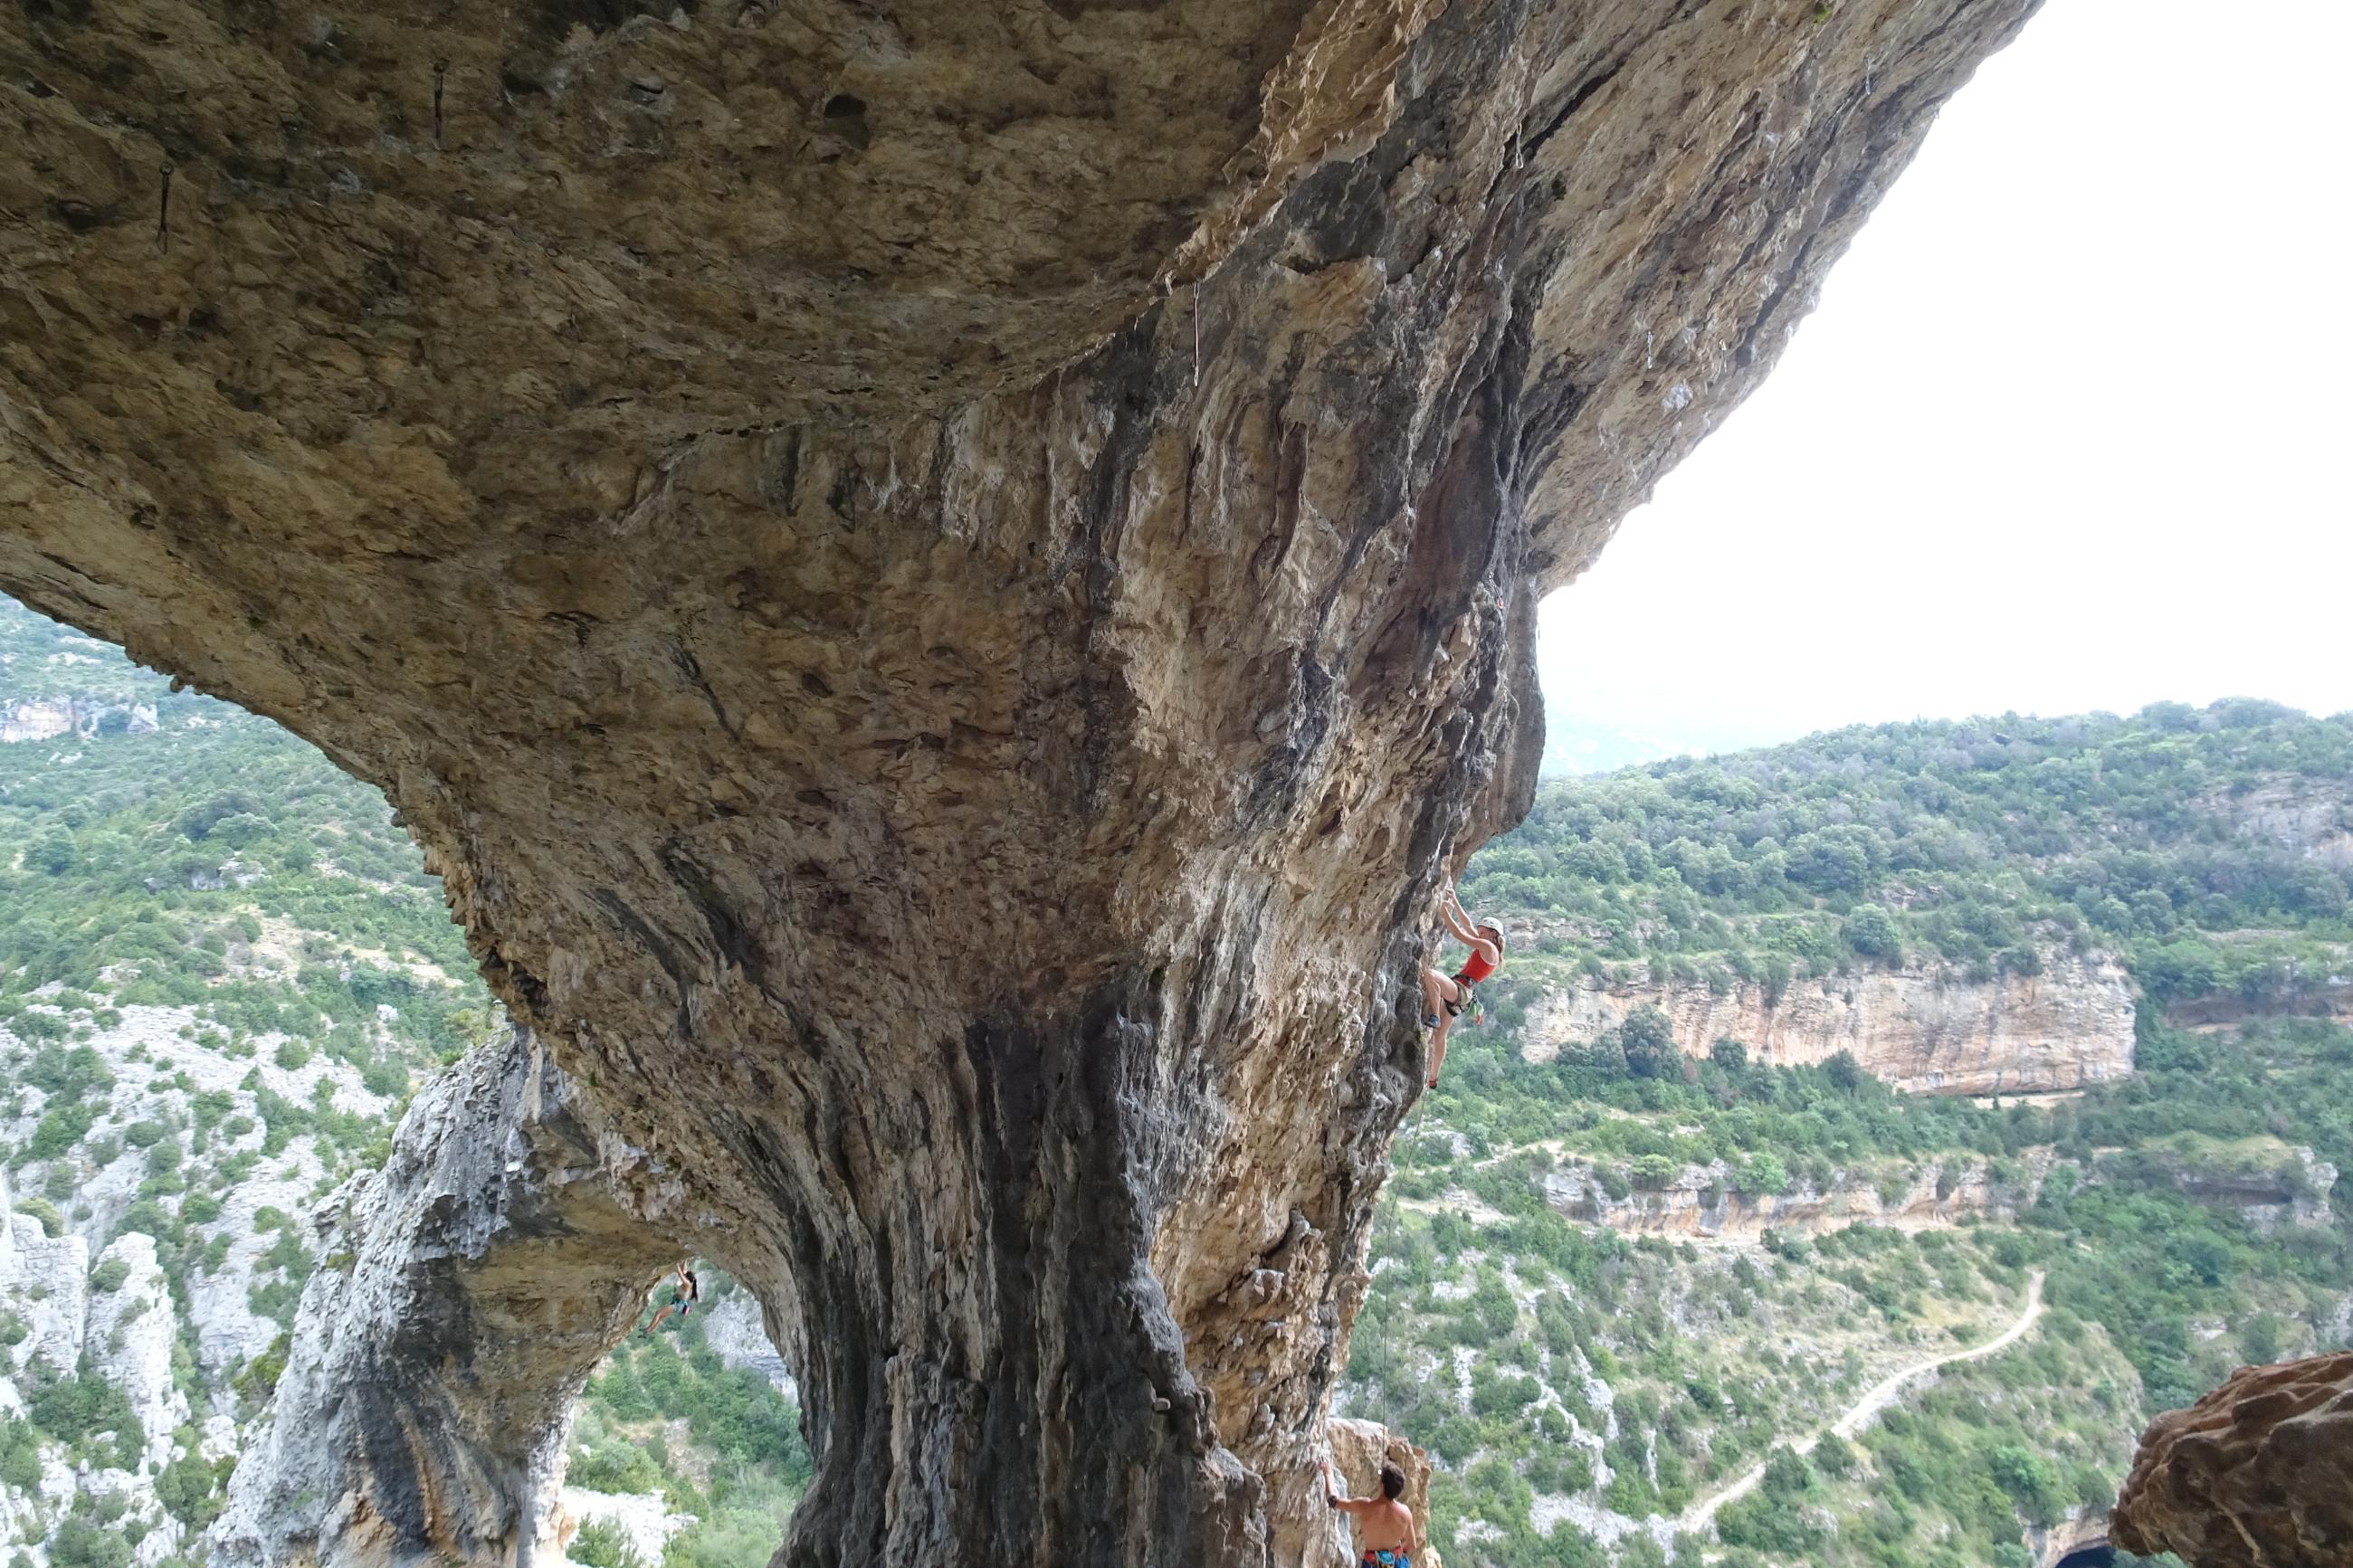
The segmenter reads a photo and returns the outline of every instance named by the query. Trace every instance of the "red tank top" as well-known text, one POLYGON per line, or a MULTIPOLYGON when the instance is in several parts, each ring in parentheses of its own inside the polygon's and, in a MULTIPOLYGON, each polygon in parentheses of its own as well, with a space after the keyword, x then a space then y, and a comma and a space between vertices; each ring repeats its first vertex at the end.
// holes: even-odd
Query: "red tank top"
POLYGON ((1484 980, 1496 971, 1498 964, 1488 960, 1481 951, 1474 947, 1461 968, 1454 978, 1461 983, 1473 984, 1484 980))

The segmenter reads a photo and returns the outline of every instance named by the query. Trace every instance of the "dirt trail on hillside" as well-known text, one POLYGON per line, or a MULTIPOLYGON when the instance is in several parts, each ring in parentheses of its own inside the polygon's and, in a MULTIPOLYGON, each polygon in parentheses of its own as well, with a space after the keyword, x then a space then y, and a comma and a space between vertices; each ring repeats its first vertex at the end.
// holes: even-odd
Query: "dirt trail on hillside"
MULTIPOLYGON (((2030 1331, 2043 1311, 2044 1272, 2038 1270, 2030 1276, 2025 1303, 2017 1320, 1999 1336, 1973 1348, 1943 1353, 1905 1366, 1873 1386, 1828 1427, 1842 1439, 1852 1439, 1899 1398, 1909 1384, 1946 1366, 1988 1357, 2011 1346, 2030 1331)), ((1676 1519, 1677 1531, 1698 1531, 1710 1527, 1718 1510, 1749 1493, 1761 1480, 1767 1466, 1761 1461, 1717 1493, 1694 1502, 1676 1519)), ((1801 1455, 1811 1453, 1825 1429, 1818 1429, 1789 1446, 1801 1455)))

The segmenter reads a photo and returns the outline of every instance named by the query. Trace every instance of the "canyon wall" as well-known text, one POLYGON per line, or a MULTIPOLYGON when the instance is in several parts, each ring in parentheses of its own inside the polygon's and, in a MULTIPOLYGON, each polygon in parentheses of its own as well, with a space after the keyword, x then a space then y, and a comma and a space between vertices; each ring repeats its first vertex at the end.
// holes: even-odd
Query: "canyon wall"
POLYGON ((1843 1171, 1820 1188, 1800 1181, 1780 1194, 1740 1190, 1732 1170, 1722 1162, 1685 1167, 1661 1188, 1631 1188, 1616 1197, 1588 1163, 1571 1161, 1545 1175, 1544 1189, 1547 1205, 1570 1218, 1601 1225, 1622 1234, 1757 1240, 1767 1229, 1811 1236, 1859 1224, 1887 1225, 1910 1229, 1960 1223, 1968 1218, 2009 1219, 2031 1203, 2052 1162, 2048 1151, 2037 1151, 2021 1160, 2021 1174, 2013 1186, 1996 1185, 1989 1161, 1931 1162, 1908 1176, 1901 1190, 1883 1194, 1867 1175, 1843 1171))
POLYGON ((2263 838, 2282 850, 2340 872, 2353 871, 2353 794, 2342 780, 2324 777, 2282 777, 2240 794, 2218 793, 2206 803, 2211 810, 2232 822, 2238 831, 2263 838))
POLYGON ((156 710, 153 704, 111 702, 102 699, 59 697, 15 700, 0 704, 0 743, 20 743, 68 736, 90 737, 111 721, 119 723, 127 734, 153 733, 157 728, 156 710))
POLYGON ((1810 1236, 1863 1223, 1917 1229, 1981 1219, 2011 1220, 2035 1202, 2046 1175, 2063 1163, 2087 1187, 2122 1177, 2132 1186, 2166 1182, 2197 1202, 2234 1211, 2253 1228, 2267 1234, 2284 1226, 2323 1229, 2333 1222, 2329 1196, 2339 1172, 2307 1147, 2282 1145, 2260 1161, 2219 1162, 2211 1155, 2142 1152, 2125 1173, 2113 1156, 2095 1157, 2089 1165, 2056 1160, 2049 1147, 2021 1151, 2011 1173, 2000 1173, 1989 1160, 1955 1156, 1900 1172, 1895 1182, 1883 1187, 1879 1172, 1842 1169, 1819 1185, 1801 1178, 1779 1194, 1744 1189, 1735 1170, 1724 1161, 1685 1165, 1658 1187, 1634 1186, 1622 1164, 1613 1163, 1607 1177, 1594 1161, 1572 1156, 1542 1175, 1547 1205, 1566 1216, 1626 1233, 1757 1241, 1767 1229, 1810 1236))
POLYGON ((798 1379, 816 1471, 780 1565, 1295 1562, 1323 1518, 1314 1476, 1390 1137, 1424 1077, 1410 998, 1433 894, 1478 842, 1526 809, 1542 739, 1532 659, 1535 598, 1577 574, 1654 481, 1756 384, 1942 101, 2027 18, 2032 0, 1175 0, 1159 6, 834 1, 238 11, 158 0, 124 28, 71 5, 0 14, 0 88, 12 112, 0 246, 0 589, 290 727, 386 792, 438 872, 484 973, 615 1142, 677 1186, 671 1206, 582 1231, 506 1316, 460 1310, 483 1284, 399 1167, 350 1289, 307 1299, 269 1451, 232 1508, 252 1555, 355 1561, 516 1562, 539 1526, 518 1504, 617 1280, 690 1243, 753 1289, 798 1379), (253 1500, 316 1452, 337 1496, 283 1528, 253 1500), (382 1422, 333 1400, 338 1371, 386 1373, 382 1422), (516 1323, 572 1325, 535 1367, 516 1323), (468 1379, 516 1391, 493 1424, 468 1379))
POLYGON ((1959 980, 1923 968, 1862 970, 1850 975, 1795 981, 1775 1000, 1757 984, 1739 984, 1718 995, 1698 982, 1616 985, 1596 981, 1549 994, 1531 1010, 1523 1032, 1523 1055, 1542 1061, 1614 1027, 1637 1005, 1656 1005, 1671 1019, 1678 1045, 1689 1056, 1704 1057, 1719 1038, 1740 1041, 1755 1058, 1778 1065, 1817 1064, 1845 1051, 1872 1074, 1907 1092, 1984 1095, 2067 1090, 2127 1075, 2133 1066, 2135 994, 2123 968, 2111 958, 2056 955, 2036 977, 2004 975, 1981 983, 1959 980))

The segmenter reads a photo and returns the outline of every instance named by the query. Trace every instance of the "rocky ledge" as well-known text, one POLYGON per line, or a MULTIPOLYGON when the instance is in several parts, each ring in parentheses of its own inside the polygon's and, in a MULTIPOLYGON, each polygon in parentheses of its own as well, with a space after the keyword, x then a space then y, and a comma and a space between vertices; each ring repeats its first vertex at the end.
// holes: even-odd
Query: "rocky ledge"
POLYGON ((2189 1409, 2167 1412, 2147 1427, 2114 1511, 2111 1541, 2126 1551, 2149 1556, 2169 1551, 2198 1568, 2337 1568, 2353 1559, 2353 1351, 2280 1364, 2242 1368, 2189 1409))
POLYGON ((1910 1092, 1978 1096, 2070 1090, 2128 1075, 2135 1060, 2135 991, 2123 967, 2109 956, 2052 954, 2038 976, 2003 975, 1978 982, 1924 965, 1798 981, 1774 994, 1752 982, 1718 993, 1701 983, 1589 984, 1548 994, 1528 1016, 1524 1053, 1532 1060, 1548 1059, 1567 1044, 1590 1040, 1641 1005, 1655 1005, 1670 1019, 1679 1047, 1689 1056, 1704 1058, 1718 1039, 1740 1040, 1759 1058, 1778 1065, 1819 1064, 1844 1051, 1877 1078, 1910 1092))

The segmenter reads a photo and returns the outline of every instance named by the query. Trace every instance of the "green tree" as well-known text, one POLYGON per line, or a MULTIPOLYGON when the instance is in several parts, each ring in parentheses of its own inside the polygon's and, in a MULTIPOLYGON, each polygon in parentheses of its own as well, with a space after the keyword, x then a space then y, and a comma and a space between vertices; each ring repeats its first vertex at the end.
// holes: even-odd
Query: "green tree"
POLYGON ((37 836, 25 850, 25 864, 53 878, 61 878, 75 868, 79 857, 73 836, 61 828, 52 828, 37 836))
POLYGON ((1900 963, 1903 950, 1900 934, 1893 918, 1886 910, 1875 904, 1864 903, 1856 906, 1847 916, 1842 925, 1842 936, 1848 946, 1861 955, 1900 963))
POLYGON ((2058 1476, 2047 1460, 2022 1447, 2012 1445, 1997 1447, 1989 1458, 1989 1467, 1997 1484, 2011 1498, 2021 1516, 2029 1522, 2044 1527, 2057 1521, 2066 1504, 2058 1476))
POLYGON ((1637 1078, 1655 1079, 1674 1076, 1681 1068, 1681 1055, 1675 1042, 1672 1023, 1659 1008, 1645 1002, 1630 1011, 1619 1027, 1619 1044, 1624 1054, 1628 1071, 1637 1078))
POLYGON ((1825 1076, 1832 1087, 1845 1094, 1853 1094, 1859 1090, 1866 1077, 1856 1059, 1850 1051, 1841 1049, 1825 1061, 1823 1068, 1825 1076))

